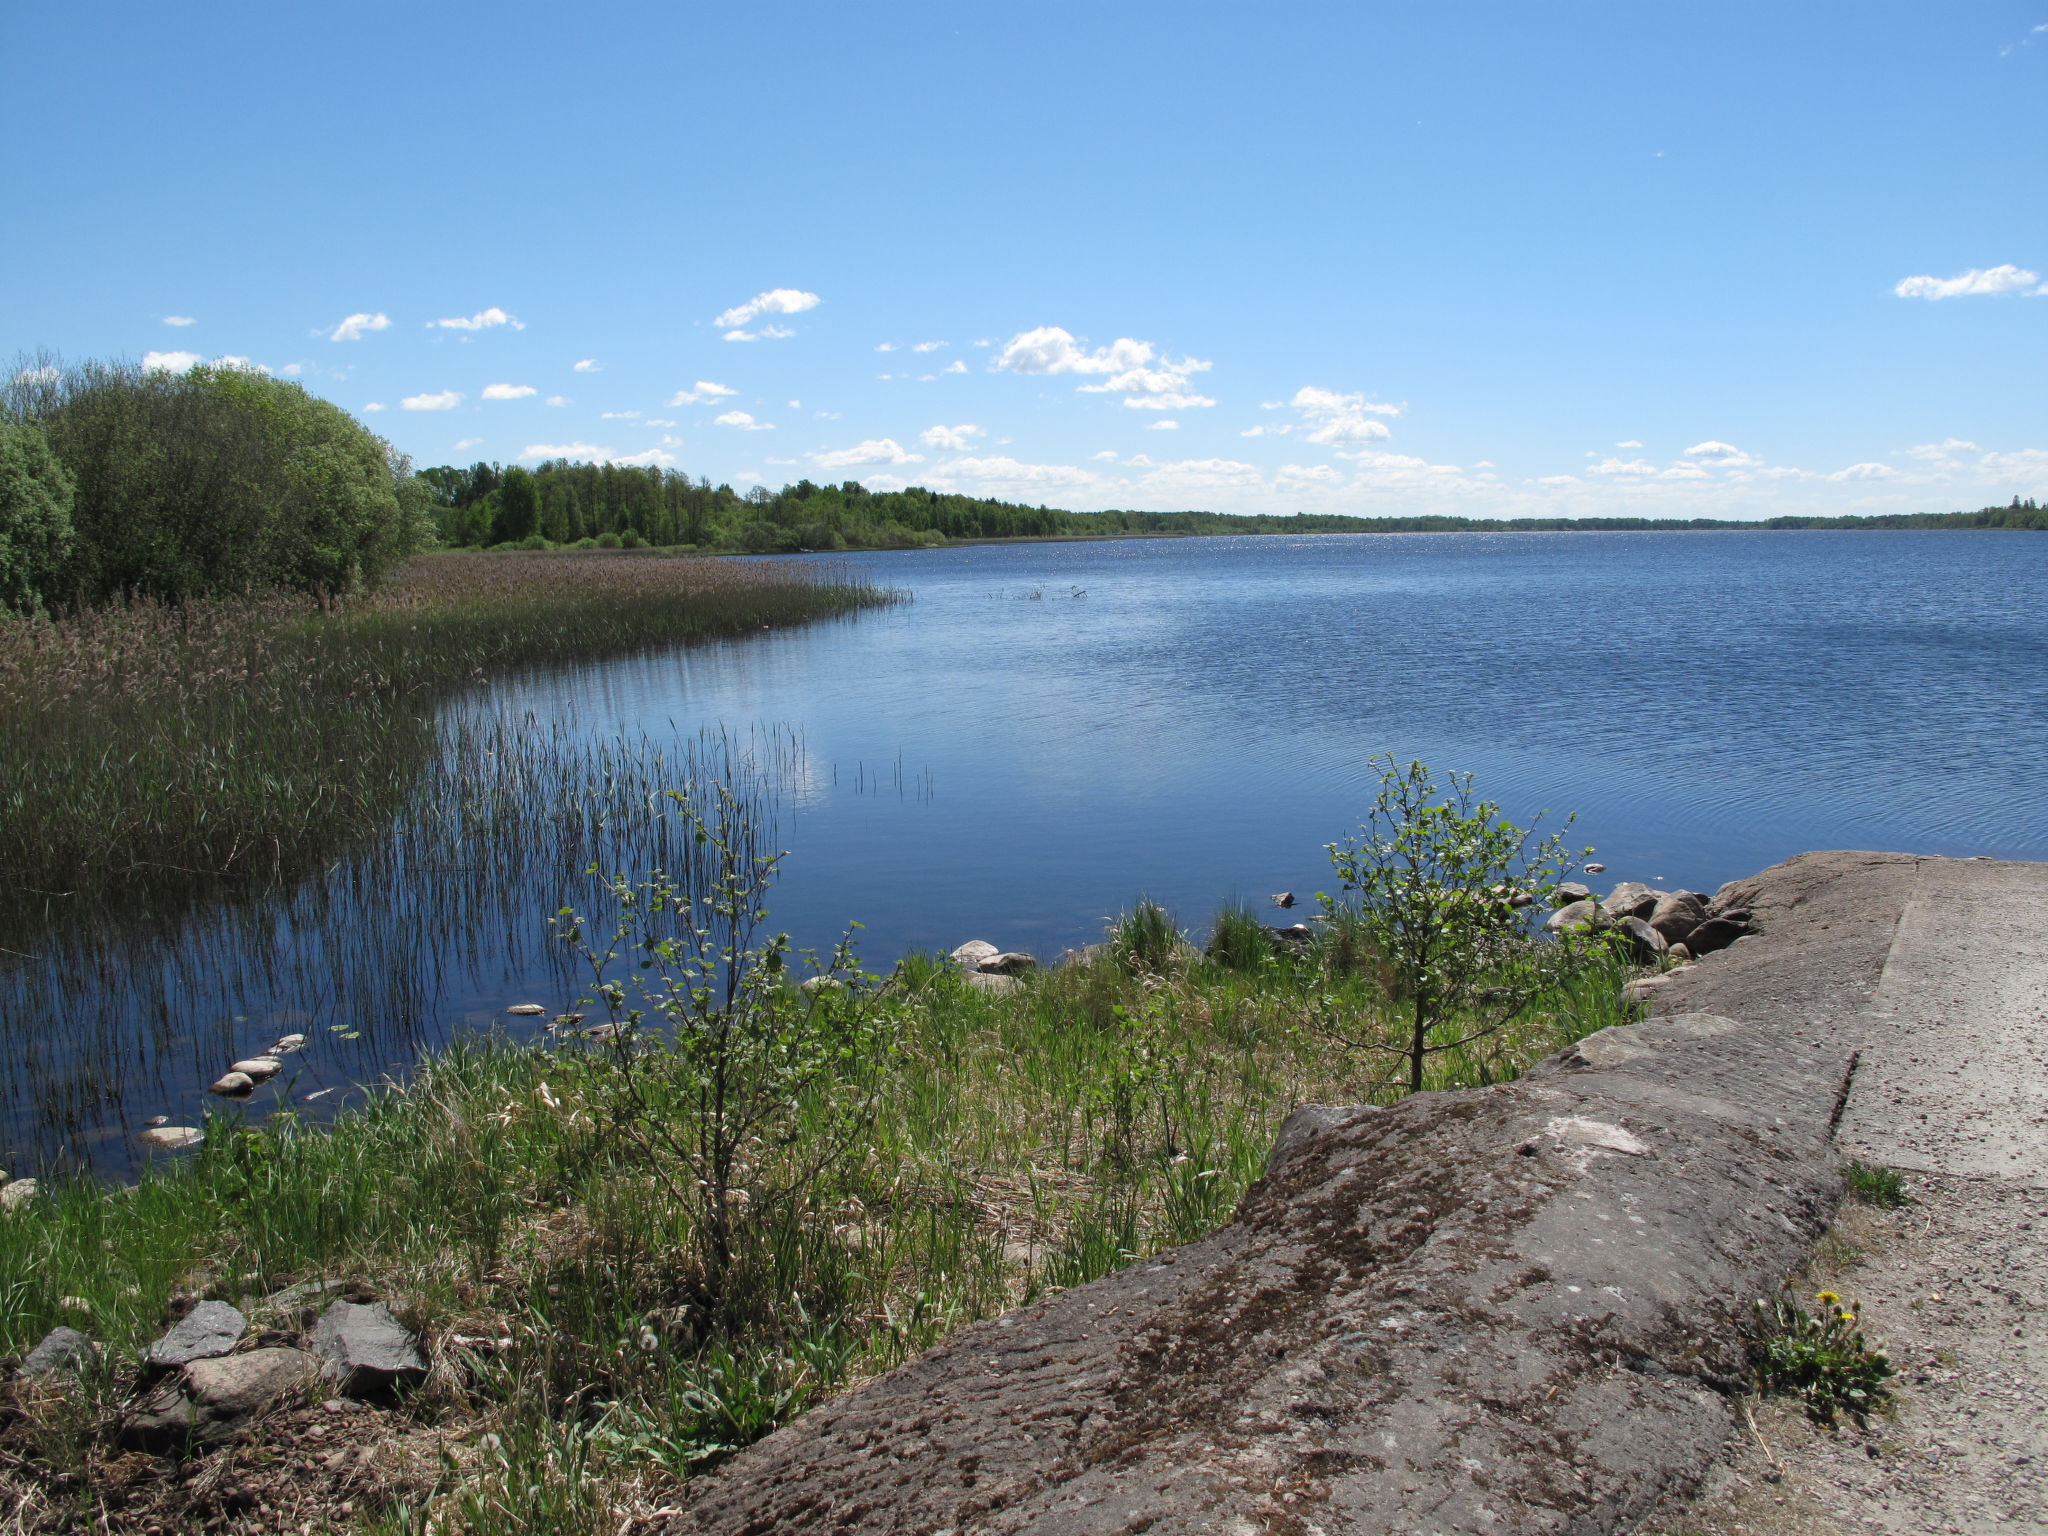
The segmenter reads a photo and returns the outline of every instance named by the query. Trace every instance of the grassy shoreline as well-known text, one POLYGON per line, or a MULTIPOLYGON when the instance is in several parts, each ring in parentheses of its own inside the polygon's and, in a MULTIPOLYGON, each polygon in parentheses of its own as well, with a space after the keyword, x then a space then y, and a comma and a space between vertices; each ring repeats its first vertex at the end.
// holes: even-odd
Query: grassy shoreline
MULTIPOLYGON (((223 1113, 196 1154, 162 1161, 126 1190, 67 1180, 0 1220, 0 1354, 21 1354, 52 1325, 76 1326, 130 1360, 182 1302, 209 1296, 246 1306, 304 1279, 342 1278, 391 1300, 425 1339, 435 1367, 426 1388, 378 1418, 377 1434, 410 1450, 355 1493, 356 1528, 385 1532, 597 1532, 670 1499, 678 1482, 837 1390, 904 1360, 961 1326, 1214 1230, 1259 1172, 1279 1121, 1296 1102, 1389 1102, 1401 1093, 1318 1022, 1399 1033, 1402 1010, 1371 965, 1333 940, 1300 957, 1203 957, 1183 947, 1143 964, 1116 948, 997 993, 970 987, 943 961, 911 957, 893 975, 813 999, 883 1009, 890 1046, 872 1082, 874 1111, 858 1143, 745 1235, 747 1301, 713 1325, 691 1286, 693 1238, 652 1146, 617 1131, 619 1056, 587 1041, 536 1049, 486 1039, 459 1042, 327 1128, 223 1113)), ((110 1366, 65 1413, 48 1402, 1 1428, 1 1497, 24 1532, 104 1517, 113 1531, 211 1516, 170 1473, 124 1504, 107 1502, 120 1373, 110 1366)), ((1547 995, 1505 1036, 1433 1059, 1427 1087, 1456 1089, 1504 1079, 1591 1031, 1621 1021, 1616 972, 1603 962, 1547 995)), ((238 1456, 281 1486, 319 1481, 284 1429, 238 1456)), ((812 1089, 818 1115, 851 1089, 844 1075, 812 1089)))

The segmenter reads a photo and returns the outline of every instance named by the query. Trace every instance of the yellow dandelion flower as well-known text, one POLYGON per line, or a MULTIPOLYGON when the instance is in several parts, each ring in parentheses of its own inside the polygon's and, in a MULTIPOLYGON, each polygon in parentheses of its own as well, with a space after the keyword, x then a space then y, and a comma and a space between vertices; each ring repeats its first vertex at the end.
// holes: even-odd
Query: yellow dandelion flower
POLYGON ((1840 1296, 1836 1293, 1824 1290, 1816 1294, 1816 1300, 1826 1305, 1833 1306, 1838 1305, 1841 1300, 1840 1296))

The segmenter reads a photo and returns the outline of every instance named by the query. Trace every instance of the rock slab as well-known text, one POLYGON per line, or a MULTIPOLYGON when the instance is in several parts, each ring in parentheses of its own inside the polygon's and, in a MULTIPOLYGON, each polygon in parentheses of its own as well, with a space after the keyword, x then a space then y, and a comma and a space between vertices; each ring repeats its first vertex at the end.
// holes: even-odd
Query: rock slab
POLYGON ((59 1326, 50 1330, 23 1360, 17 1372, 19 1378, 28 1379, 58 1376, 74 1376, 97 1361, 98 1347, 83 1333, 68 1327, 59 1326))
POLYGON ((377 1395, 399 1384, 423 1381, 427 1368, 414 1334, 395 1319, 384 1302, 360 1304, 343 1300, 332 1303, 315 1326, 310 1339, 311 1348, 319 1356, 324 1373, 347 1395, 361 1397, 377 1395))
POLYGON ((158 1369, 172 1369, 184 1366, 195 1360, 224 1355, 233 1349, 247 1331, 247 1319, 238 1309, 224 1302, 210 1300, 201 1302, 150 1347, 146 1358, 149 1365, 158 1369))

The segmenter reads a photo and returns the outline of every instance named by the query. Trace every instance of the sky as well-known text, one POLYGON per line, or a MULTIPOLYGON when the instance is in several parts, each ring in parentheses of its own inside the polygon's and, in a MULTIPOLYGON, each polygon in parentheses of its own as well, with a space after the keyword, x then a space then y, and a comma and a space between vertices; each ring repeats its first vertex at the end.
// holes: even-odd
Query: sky
POLYGON ((2048 493, 2048 0, 1923 3, 1217 3, 1135 0, 723 4, 109 4, 0 7, 0 85, 16 134, 0 172, 0 356, 49 352, 174 368, 227 357, 289 377, 348 409, 420 464, 571 457, 670 467, 738 486, 860 479, 1085 509, 1748 517, 1969 508, 2048 493))

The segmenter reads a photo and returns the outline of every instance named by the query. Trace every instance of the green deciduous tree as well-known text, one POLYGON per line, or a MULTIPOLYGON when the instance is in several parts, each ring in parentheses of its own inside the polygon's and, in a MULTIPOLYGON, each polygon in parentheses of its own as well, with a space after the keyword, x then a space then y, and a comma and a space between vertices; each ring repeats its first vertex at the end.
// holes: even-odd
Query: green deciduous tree
POLYGON ((38 428, 25 423, 12 425, 0 418, 0 609, 30 614, 41 609, 46 589, 60 573, 73 541, 71 481, 38 428))
POLYGON ((1381 771, 1378 793, 1359 832, 1327 847, 1343 896, 1320 898, 1327 918, 1361 926, 1408 1004, 1405 1038, 1394 1045, 1363 1038, 1354 1043, 1404 1057, 1409 1090, 1421 1091, 1428 1057, 1473 1043, 1503 1028, 1580 957, 1570 940, 1547 944, 1532 937, 1520 897, 1542 903, 1575 863, 1559 832, 1540 838, 1504 819, 1497 804, 1477 798, 1471 774, 1447 773, 1442 783, 1424 763, 1399 764, 1390 756, 1372 760, 1381 771))

